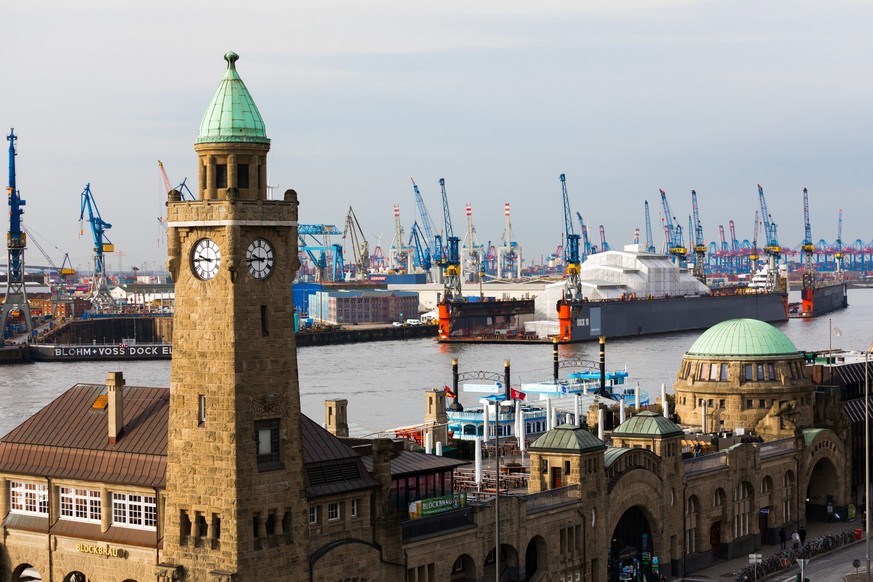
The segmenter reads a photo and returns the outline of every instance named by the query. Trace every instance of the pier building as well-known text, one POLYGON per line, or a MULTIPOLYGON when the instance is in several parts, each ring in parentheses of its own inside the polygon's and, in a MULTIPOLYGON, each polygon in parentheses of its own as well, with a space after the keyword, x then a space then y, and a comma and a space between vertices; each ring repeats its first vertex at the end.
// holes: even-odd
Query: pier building
MULTIPOLYGON (((507 580, 613 581, 629 565, 673 577, 754 551, 781 526, 814 518, 824 503, 842 513, 850 502, 849 443, 842 410, 813 383, 790 374, 769 386, 795 415, 789 424, 781 406, 752 407, 763 437, 700 457, 682 458, 684 432, 708 416, 695 411, 696 391, 673 420, 648 411, 634 415, 600 439, 576 426, 558 426, 529 443, 525 487, 510 487, 497 465, 493 491, 465 491, 452 459, 399 450, 387 439, 375 439, 362 451, 336 426, 326 430, 301 414, 290 282, 299 266, 296 252, 298 205, 307 199, 288 189, 281 200, 266 199, 266 158, 270 145, 262 118, 236 69, 237 54, 227 53, 227 71, 203 119, 197 143, 199 185, 197 200, 188 201, 171 191, 168 202, 168 265, 175 281, 174 350, 170 388, 126 387, 122 373, 110 372, 105 385, 77 385, 0 440, 0 514, 4 530, 0 578, 14 582, 33 580, 122 582, 165 581, 247 582, 265 580, 452 581, 507 580), (412 516, 402 505, 416 500, 412 516)), ((678 377, 696 390, 702 362, 728 363, 728 383, 751 361, 777 361, 774 373, 785 375, 801 354, 792 345, 780 344, 777 352, 717 354, 705 333, 704 347, 688 354, 678 377)), ((720 345, 751 344, 757 337, 776 339, 771 327, 737 326, 719 331, 720 345)), ((446 399, 429 398, 433 438, 441 439, 438 405, 446 399)), ((344 403, 332 417, 338 425, 349 422, 344 403)), ((751 422, 750 417, 722 415, 724 422, 751 422)))

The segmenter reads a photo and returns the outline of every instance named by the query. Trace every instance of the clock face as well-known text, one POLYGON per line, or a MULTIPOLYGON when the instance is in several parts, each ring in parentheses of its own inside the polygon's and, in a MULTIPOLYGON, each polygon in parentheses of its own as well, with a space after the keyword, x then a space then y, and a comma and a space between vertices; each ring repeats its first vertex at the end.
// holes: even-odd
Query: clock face
POLYGON ((249 272, 255 279, 265 279, 271 274, 274 267, 275 259, 272 247, 266 240, 259 238, 253 241, 248 247, 246 253, 246 260, 249 272))
POLYGON ((204 238, 199 240, 194 247, 191 258, 192 264, 192 268, 197 277, 203 280, 208 280, 213 278, 218 272, 220 265, 221 254, 218 245, 212 240, 208 238, 204 238))

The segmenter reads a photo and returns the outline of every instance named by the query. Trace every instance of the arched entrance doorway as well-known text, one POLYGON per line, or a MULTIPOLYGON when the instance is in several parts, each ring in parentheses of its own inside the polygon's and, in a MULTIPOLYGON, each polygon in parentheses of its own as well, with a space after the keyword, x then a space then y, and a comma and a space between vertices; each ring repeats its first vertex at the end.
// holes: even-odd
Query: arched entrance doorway
MULTIPOLYGON (((500 544, 500 580, 505 580, 509 582, 516 582, 524 579, 519 570, 518 552, 514 547, 508 544, 500 544)), ((484 565, 484 580, 495 579, 495 568, 496 564, 495 555, 495 550, 493 547, 485 558, 484 565)))
POLYGON ((645 580, 647 576, 652 570, 652 559, 654 544, 654 540, 652 536, 652 528, 643 510, 637 505, 627 510, 619 520, 612 534, 609 550, 608 565, 608 578, 610 582, 645 580))
POLYGON ((450 578, 452 582, 468 582, 476 579, 475 564, 471 556, 467 554, 463 554, 456 559, 453 565, 450 578))
POLYGON ((15 569, 11 578, 12 582, 41 582, 43 579, 40 573, 34 567, 29 564, 22 564, 15 569))
POLYGON ((845 502, 842 498, 835 495, 840 489, 839 485, 841 481, 835 466, 829 458, 823 458, 817 462, 810 475, 805 498, 806 502, 805 512, 807 521, 829 521, 835 519, 836 515, 845 518, 845 509, 840 506, 845 502))
POLYGON ((535 536, 530 541, 527 546, 525 553, 525 580, 531 580, 542 568, 543 572, 546 568, 547 545, 544 538, 540 536, 535 536))

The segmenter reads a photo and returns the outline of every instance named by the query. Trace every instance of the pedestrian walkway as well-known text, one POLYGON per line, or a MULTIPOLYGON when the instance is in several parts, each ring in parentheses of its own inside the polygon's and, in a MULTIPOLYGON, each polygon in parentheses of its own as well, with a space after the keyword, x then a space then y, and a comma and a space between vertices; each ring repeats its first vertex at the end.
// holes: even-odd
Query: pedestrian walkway
MULTIPOLYGON (((733 559, 720 561, 712 566, 692 573, 687 573, 683 580, 692 581, 735 582, 737 573, 749 564, 748 554, 744 554, 733 559)), ((806 542, 828 535, 838 533, 846 529, 862 528, 861 521, 856 519, 854 522, 811 522, 804 525, 807 531, 806 542)), ((782 551, 777 534, 777 540, 775 544, 762 546, 756 551, 764 559, 782 551)), ((792 548, 791 535, 794 527, 786 527, 786 548, 792 548)), ((847 564, 845 572, 839 574, 847 576, 855 572, 854 568, 847 564)))

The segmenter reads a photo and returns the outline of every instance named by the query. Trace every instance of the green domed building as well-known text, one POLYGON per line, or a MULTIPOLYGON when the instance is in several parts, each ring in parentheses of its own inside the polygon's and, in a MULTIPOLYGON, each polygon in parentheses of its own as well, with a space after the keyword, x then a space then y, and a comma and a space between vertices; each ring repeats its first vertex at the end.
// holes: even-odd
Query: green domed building
POLYGON ((683 426, 701 427, 702 432, 735 431, 739 429, 756 433, 767 441, 794 435, 800 428, 812 426, 814 383, 804 374, 804 355, 785 334, 770 324, 752 319, 734 319, 715 325, 700 336, 685 354, 674 386, 675 412, 683 426))

